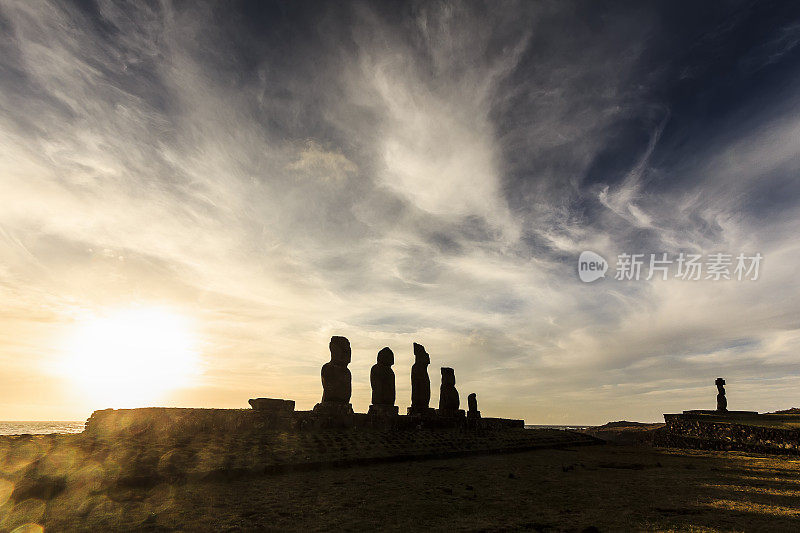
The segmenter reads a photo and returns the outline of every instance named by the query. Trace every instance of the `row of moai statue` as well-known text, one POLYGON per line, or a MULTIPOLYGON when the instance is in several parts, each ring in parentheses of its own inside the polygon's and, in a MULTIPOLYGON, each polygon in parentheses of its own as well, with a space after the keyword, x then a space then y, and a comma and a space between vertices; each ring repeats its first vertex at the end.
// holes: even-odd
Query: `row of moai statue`
MULTIPOLYGON (((453 368, 441 367, 441 384, 438 410, 429 407, 431 394, 430 381, 427 368, 430 363, 430 356, 422 345, 414 342, 413 349, 415 360, 411 370, 411 405, 407 411, 408 415, 455 417, 462 417, 466 414, 460 408, 459 394, 455 386, 455 374, 453 368)), ((314 407, 314 411, 321 414, 334 415, 344 415, 353 413, 350 399, 352 390, 351 381, 351 373, 347 366, 351 361, 351 348, 348 338, 333 335, 329 344, 331 360, 322 367, 321 374, 323 389, 322 401, 314 407)), ((394 362, 394 354, 390 348, 385 347, 378 352, 376 364, 371 368, 370 379, 372 391, 372 401, 368 414, 382 416, 399 415, 399 409, 395 404, 396 397, 395 376, 392 366, 394 362)), ((480 413, 477 409, 477 395, 473 393, 468 396, 468 418, 480 418, 480 413)))

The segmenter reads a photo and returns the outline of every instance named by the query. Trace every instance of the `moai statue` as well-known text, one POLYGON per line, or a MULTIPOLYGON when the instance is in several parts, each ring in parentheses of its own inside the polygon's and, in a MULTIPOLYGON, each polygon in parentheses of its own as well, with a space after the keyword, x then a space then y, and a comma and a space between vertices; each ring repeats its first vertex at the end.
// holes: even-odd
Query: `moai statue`
POLYGON ((377 362, 371 369, 370 376, 370 381, 372 389, 372 404, 369 409, 369 414, 378 415, 398 415, 398 408, 395 404, 395 375, 391 367, 394 363, 394 354, 390 348, 386 347, 378 351, 377 362))
POLYGON ((724 388, 725 382, 724 378, 719 377, 715 380, 715 384, 718 390, 717 399, 717 411, 727 412, 727 401, 724 388))
POLYGON ((314 411, 327 414, 352 414, 352 407, 350 403, 351 391, 351 373, 347 366, 351 360, 351 351, 350 344, 347 338, 339 336, 332 336, 329 345, 331 360, 321 368, 321 377, 323 388, 322 402, 315 406, 314 411))
POLYGON ((430 363, 430 357, 423 346, 417 343, 413 343, 413 349, 415 357, 415 362, 412 367, 411 374, 412 393, 411 404, 407 411, 409 415, 429 415, 433 413, 433 409, 429 407, 431 393, 430 386, 430 381, 427 368, 430 363))
POLYGON ((464 411, 459 409, 460 403, 458 392, 455 386, 456 381, 453 368, 442 367, 441 372, 442 380, 440 390, 439 405, 438 414, 442 416, 464 416, 464 411))
POLYGON ((480 418, 480 412, 477 408, 477 397, 475 393, 468 394, 468 407, 467 418, 480 418))

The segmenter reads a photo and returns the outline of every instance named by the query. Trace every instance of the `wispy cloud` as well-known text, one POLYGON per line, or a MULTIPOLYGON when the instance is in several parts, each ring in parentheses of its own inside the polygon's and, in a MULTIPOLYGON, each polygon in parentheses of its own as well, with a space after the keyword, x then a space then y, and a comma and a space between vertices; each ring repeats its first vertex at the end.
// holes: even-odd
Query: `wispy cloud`
MULTIPOLYGON (((732 405, 762 409, 786 407, 784 393, 798 382, 790 354, 798 348, 798 304, 789 299, 799 252, 794 240, 798 203, 797 117, 784 111, 796 102, 781 99, 756 111, 744 103, 729 113, 744 115, 738 127, 720 128, 689 148, 678 139, 686 118, 665 89, 687 82, 680 64, 653 63, 654 50, 666 38, 649 9, 607 13, 605 25, 584 24, 572 4, 514 4, 514 10, 445 2, 410 4, 400 14, 377 5, 354 4, 310 14, 289 10, 248 18, 209 3, 188 11, 170 4, 100 4, 96 11, 55 3, 4 2, 0 8, 0 267, 0 366, 4 374, 47 389, 24 403, 17 388, 0 391, 0 418, 82 417, 93 406, 69 404, 69 383, 40 370, 57 355, 59 338, 83 312, 133 303, 168 305, 196 318, 202 330, 204 374, 196 388, 177 392, 171 403, 241 407, 254 394, 293 398, 308 409, 319 397, 318 373, 330 334, 348 335, 354 348, 354 405, 363 410, 369 401, 367 372, 382 345, 396 349, 399 403, 408 402, 411 341, 426 343, 435 366, 455 366, 461 393, 478 392, 484 411, 542 422, 601 422, 610 417, 656 419, 662 411, 695 407, 713 396, 713 376, 730 377, 732 405), (580 284, 573 270, 577 255, 586 248, 606 254, 693 251, 761 252, 766 257, 761 280, 750 284, 690 282, 580 284), (771 398, 752 379, 777 392, 771 398)), ((782 29, 763 69, 790 57, 792 33, 782 29)))

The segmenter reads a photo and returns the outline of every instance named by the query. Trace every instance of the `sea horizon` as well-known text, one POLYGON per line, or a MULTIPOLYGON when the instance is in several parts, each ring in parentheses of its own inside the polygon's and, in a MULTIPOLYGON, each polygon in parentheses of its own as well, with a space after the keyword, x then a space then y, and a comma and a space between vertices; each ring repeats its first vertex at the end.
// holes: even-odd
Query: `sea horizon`
POLYGON ((81 421, 21 421, 0 421, 0 436, 19 435, 23 435, 28 434, 32 435, 55 434, 73 434, 82 432, 85 425, 85 420, 81 421))
MULTIPOLYGON (((81 433, 84 429, 86 420, 76 421, 21 420, 8 420, 6 421, 0 421, 0 436, 11 436, 28 434, 33 435, 56 434, 72 434, 81 433)), ((548 429, 581 430, 595 426, 591 424, 526 424, 525 429, 548 429)))

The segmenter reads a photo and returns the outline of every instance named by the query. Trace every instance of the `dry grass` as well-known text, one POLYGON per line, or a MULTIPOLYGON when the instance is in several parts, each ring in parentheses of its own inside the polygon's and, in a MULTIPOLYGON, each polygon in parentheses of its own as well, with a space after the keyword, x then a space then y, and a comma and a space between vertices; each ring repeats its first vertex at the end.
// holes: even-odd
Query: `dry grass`
POLYGON ((1 524, 8 529, 34 521, 52 530, 182 530, 187 531, 288 530, 311 531, 334 530, 492 530, 581 531, 594 525, 599 531, 800 531, 800 459, 763 456, 732 452, 709 452, 609 446, 596 446, 562 450, 543 450, 502 455, 397 463, 246 478, 224 482, 202 482, 76 495, 62 493, 46 502, 32 498, 15 504, 1 524))

